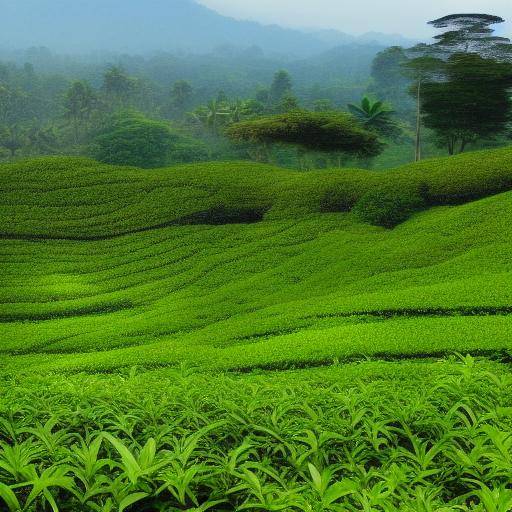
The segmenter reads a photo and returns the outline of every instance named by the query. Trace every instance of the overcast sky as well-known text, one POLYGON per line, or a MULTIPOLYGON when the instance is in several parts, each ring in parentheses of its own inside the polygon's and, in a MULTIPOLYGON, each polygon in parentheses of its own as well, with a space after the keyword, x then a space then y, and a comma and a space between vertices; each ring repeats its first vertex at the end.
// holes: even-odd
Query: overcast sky
MULTIPOLYGON (((415 0, 198 0, 199 2, 225 14, 238 18, 255 20, 267 23, 275 23, 285 26, 301 28, 332 28, 352 34, 360 34, 371 31, 390 33, 399 33, 411 37, 425 37, 432 34, 432 30, 425 25, 426 21, 453 13, 483 12, 497 15, 512 21, 512 0, 426 0, 422 2, 415 0)), ((501 27, 500 32, 512 36, 512 23, 508 22, 506 27, 501 27)))

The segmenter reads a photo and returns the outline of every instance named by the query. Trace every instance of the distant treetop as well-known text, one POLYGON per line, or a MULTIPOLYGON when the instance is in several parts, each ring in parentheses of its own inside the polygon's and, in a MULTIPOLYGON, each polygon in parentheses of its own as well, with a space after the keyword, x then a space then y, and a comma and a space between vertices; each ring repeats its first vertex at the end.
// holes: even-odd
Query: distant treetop
POLYGON ((433 27, 445 30, 434 37, 436 42, 432 45, 424 45, 444 59, 455 53, 475 53, 487 58, 493 58, 503 60, 508 60, 512 54, 512 46, 508 38, 494 35, 493 25, 502 23, 506 20, 501 17, 483 13, 473 14, 452 14, 429 22, 433 27))
POLYGON ((487 14, 482 14, 474 13, 472 14, 451 14, 429 22, 427 22, 437 28, 446 28, 455 25, 463 26, 468 24, 472 24, 476 22, 485 23, 486 25, 490 25, 504 23, 505 20, 501 17, 487 14))

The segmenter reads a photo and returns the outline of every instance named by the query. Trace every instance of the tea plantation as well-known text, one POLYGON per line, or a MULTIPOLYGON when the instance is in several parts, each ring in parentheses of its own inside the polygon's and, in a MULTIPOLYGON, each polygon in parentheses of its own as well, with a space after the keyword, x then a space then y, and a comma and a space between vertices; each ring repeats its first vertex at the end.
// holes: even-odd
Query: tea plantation
POLYGON ((508 148, 422 162, 386 172, 352 169, 300 172, 247 162, 187 165, 168 169, 146 170, 108 166, 80 158, 50 158, 0 165, 0 510, 19 511, 235 511, 508 511, 512 509, 512 149, 508 148))

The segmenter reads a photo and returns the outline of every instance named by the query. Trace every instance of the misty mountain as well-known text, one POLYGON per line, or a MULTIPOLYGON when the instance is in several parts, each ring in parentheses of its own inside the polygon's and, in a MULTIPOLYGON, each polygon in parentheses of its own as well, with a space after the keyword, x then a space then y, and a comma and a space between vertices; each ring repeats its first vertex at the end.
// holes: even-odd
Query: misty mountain
POLYGON ((313 34, 271 25, 264 25, 254 22, 236 20, 222 15, 191 0, 3 0, 1 13, 2 19, 2 29, 0 33, 0 47, 14 49, 35 46, 45 46, 56 51, 70 53, 100 51, 139 53, 182 50, 203 53, 224 45, 243 47, 257 46, 266 52, 304 56, 324 51, 336 45, 355 42, 353 37, 335 31, 313 34), (337 33, 334 38, 331 32, 337 33))
POLYGON ((239 21, 219 14, 191 0, 2 0, 2 28, 0 35, 0 47, 23 48, 31 46, 47 46, 53 50, 70 52, 105 51, 140 53, 159 50, 168 51, 182 50, 200 52, 208 51, 215 47, 230 44, 245 47, 257 45, 266 51, 301 54, 306 54, 324 50, 328 44, 310 35, 276 26, 266 26, 253 22, 239 21))

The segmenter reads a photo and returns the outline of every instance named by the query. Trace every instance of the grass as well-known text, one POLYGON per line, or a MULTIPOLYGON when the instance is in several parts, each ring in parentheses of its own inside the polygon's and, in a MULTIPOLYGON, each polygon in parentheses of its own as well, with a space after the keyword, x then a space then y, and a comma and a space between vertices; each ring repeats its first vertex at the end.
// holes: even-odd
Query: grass
POLYGON ((338 170, 301 172, 245 163, 191 165, 151 171, 104 166, 84 159, 48 158, 0 166, 0 247, 0 499, 12 510, 147 510, 423 510, 510 510, 510 476, 512 412, 509 389, 512 336, 512 151, 508 148, 428 161, 388 171, 338 170), (350 210, 369 191, 383 187, 421 191, 428 206, 391 230, 360 223, 350 210), (450 356, 455 352, 474 355, 459 363, 450 356), (186 458, 179 454, 191 442, 193 447, 186 458))

